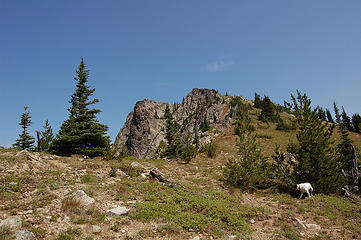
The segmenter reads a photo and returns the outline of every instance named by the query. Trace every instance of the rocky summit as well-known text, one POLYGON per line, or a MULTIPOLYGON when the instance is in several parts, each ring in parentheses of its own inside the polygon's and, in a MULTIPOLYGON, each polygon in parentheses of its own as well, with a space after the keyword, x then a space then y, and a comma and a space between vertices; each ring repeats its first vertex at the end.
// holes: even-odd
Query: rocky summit
POLYGON ((172 112, 174 120, 180 124, 180 134, 184 139, 188 134, 192 134, 192 138, 198 137, 200 146, 211 141, 213 139, 233 122, 235 117, 232 110, 234 106, 232 102, 239 100, 245 102, 253 102, 240 97, 234 97, 220 94, 216 90, 195 88, 183 99, 182 103, 176 103, 172 104, 145 99, 136 103, 133 111, 129 114, 123 127, 118 134, 115 141, 115 145, 117 145, 121 148, 126 148, 130 155, 140 158, 152 158, 159 157, 160 152, 159 147, 162 142, 166 142, 165 136, 166 120, 164 116, 167 105, 172 112))

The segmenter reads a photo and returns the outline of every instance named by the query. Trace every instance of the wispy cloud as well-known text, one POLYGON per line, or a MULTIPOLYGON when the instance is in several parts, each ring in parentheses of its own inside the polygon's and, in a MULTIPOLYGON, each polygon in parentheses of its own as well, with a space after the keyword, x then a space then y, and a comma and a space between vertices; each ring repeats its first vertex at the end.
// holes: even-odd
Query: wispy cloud
POLYGON ((214 61, 216 62, 208 63, 206 66, 206 70, 209 72, 220 72, 228 70, 230 66, 231 66, 235 63, 232 61, 214 61))

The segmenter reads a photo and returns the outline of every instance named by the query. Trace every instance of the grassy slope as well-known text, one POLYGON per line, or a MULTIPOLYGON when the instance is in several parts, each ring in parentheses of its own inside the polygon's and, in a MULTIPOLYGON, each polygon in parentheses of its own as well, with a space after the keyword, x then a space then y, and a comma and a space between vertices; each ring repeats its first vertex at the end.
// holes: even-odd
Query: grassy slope
MULTIPOLYGON (((168 178, 177 182, 182 187, 170 188, 153 179, 144 179, 135 175, 139 172, 128 166, 134 159, 123 160, 123 162, 105 161, 98 159, 87 159, 83 160, 79 157, 46 159, 51 155, 43 154, 43 159, 49 166, 44 168, 31 164, 24 157, 14 157, 16 152, 1 149, 0 156, 0 220, 12 214, 21 216, 24 221, 23 228, 30 230, 40 239, 190 239, 197 235, 204 239, 228 239, 230 235, 237 235, 243 239, 344 239, 361 238, 361 204, 356 204, 337 196, 317 195, 313 198, 300 200, 289 195, 265 192, 243 193, 235 189, 224 189, 218 180, 225 162, 230 158, 237 158, 233 128, 229 128, 216 139, 219 145, 218 156, 214 159, 207 158, 204 154, 200 154, 188 164, 182 164, 175 161, 138 159, 137 161, 149 168, 157 168, 168 178), (92 209, 82 213, 72 210, 73 206, 64 204, 64 199, 72 192, 81 188, 97 200, 92 209), (105 215, 105 210, 117 205, 122 205, 132 209, 127 217, 109 217, 105 215), (109 175, 111 167, 122 169, 132 177, 123 176, 118 172, 114 178, 109 175), (102 230, 99 234, 91 231, 94 225, 100 226, 102 230), (306 229, 296 220, 298 219, 305 224, 315 224, 306 229), (11 182, 18 183, 12 186, 11 182)), ((295 132, 284 132, 275 130, 275 124, 264 124, 256 120, 257 110, 253 110, 252 120, 257 129, 258 138, 265 156, 272 156, 276 143, 284 149, 289 141, 295 140, 295 132)), ((360 135, 350 134, 356 146, 361 147, 360 135)), ((0 239, 8 239, 6 229, 0 229, 0 239)))

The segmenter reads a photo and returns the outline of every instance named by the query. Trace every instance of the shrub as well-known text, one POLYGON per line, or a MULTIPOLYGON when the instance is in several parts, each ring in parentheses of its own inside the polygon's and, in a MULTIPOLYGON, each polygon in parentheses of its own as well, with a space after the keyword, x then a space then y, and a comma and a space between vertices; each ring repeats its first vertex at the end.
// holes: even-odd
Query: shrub
POLYGON ((296 130, 297 126, 296 122, 291 120, 286 120, 280 119, 277 125, 276 130, 280 130, 287 131, 296 130))
POLYGON ((211 141, 211 142, 206 144, 201 148, 201 152, 202 152, 206 153, 208 157, 213 158, 215 158, 217 155, 218 145, 215 141, 211 141))

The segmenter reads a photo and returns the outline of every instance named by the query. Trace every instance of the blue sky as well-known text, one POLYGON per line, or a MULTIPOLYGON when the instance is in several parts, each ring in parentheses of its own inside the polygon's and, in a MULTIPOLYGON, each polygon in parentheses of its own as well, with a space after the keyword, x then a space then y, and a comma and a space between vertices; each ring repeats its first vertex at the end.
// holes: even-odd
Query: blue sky
POLYGON ((102 110, 98 117, 100 122, 109 126, 109 136, 113 140, 125 121, 127 114, 133 109, 135 102, 146 98, 167 102, 179 102, 193 88, 214 88, 221 92, 253 99, 255 92, 268 95, 273 101, 280 103, 290 99, 290 94, 299 89, 310 97, 313 104, 332 109, 332 103, 335 99, 339 106, 344 106, 349 115, 361 112, 361 1, 306 0, 302 1, 278 0, 228 0, 224 1, 206 0, 135 0, 109 1, 105 0, 33 1, 0 1, 0 146, 12 146, 22 129, 18 126, 24 105, 29 106, 33 123, 29 132, 35 136, 34 129, 41 129, 47 118, 56 133, 67 116, 70 97, 75 89, 75 71, 83 56, 90 72, 89 85, 96 89, 94 96, 101 101, 93 106, 102 110))

